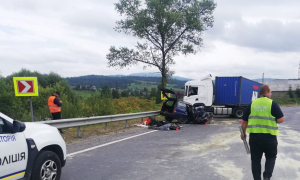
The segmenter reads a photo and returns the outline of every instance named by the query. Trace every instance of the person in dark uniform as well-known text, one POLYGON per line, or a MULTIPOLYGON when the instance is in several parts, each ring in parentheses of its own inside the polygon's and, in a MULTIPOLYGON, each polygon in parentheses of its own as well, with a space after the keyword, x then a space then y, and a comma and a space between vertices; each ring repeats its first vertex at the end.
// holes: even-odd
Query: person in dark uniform
MULTIPOLYGON (((247 130, 248 133, 250 133, 249 142, 251 154, 251 160, 252 172, 254 180, 261 180, 261 161, 263 153, 265 153, 266 162, 265 163, 265 171, 263 172, 263 176, 264 180, 270 180, 273 172, 277 155, 277 149, 278 141, 277 143, 278 128, 277 124, 284 122, 284 116, 278 104, 274 101, 270 99, 272 94, 271 88, 267 85, 263 85, 259 91, 260 98, 256 99, 252 103, 248 105, 244 112, 242 119, 243 119, 242 126, 244 132, 247 130)), ((241 136, 242 141, 246 136, 245 132, 245 136, 241 136)))
MULTIPOLYGON (((60 94, 57 90, 53 95, 49 97, 48 101, 48 105, 51 115, 52 113, 53 120, 56 120, 61 119, 61 111, 62 101, 60 100, 59 99, 60 94)), ((62 130, 60 129, 59 130, 62 134, 62 130)))

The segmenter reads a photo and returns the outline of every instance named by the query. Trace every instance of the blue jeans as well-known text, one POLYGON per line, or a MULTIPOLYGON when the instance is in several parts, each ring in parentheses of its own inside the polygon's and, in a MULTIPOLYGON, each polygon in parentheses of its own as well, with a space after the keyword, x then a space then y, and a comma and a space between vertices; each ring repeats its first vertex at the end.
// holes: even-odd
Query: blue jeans
POLYGON ((251 139, 251 136, 249 142, 250 146, 252 167, 252 172, 254 180, 261 180, 261 159, 264 152, 266 160, 265 165, 265 170, 263 174, 264 179, 265 178, 271 178, 275 164, 276 159, 277 155, 277 147, 278 143, 277 140, 267 141, 263 139, 251 139))

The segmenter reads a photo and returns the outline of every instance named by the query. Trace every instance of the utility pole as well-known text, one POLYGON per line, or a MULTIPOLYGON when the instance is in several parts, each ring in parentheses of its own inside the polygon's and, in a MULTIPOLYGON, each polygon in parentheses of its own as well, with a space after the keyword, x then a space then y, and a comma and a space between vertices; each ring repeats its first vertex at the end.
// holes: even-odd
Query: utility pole
POLYGON ((264 84, 264 72, 262 75, 262 84, 264 84))
POLYGON ((298 79, 300 79, 300 60, 299 62, 298 75, 298 79))

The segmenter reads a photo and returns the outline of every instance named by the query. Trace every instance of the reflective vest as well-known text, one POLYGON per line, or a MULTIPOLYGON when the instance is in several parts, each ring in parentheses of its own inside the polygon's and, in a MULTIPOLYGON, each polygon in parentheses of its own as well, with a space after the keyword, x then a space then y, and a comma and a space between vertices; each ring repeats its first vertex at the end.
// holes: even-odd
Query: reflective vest
POLYGON ((54 113, 61 112, 61 107, 60 107, 55 104, 54 103, 54 99, 57 97, 53 96, 50 96, 48 100, 48 105, 50 112, 50 113, 54 113))
POLYGON ((251 105, 251 112, 248 119, 247 133, 267 133, 273 135, 278 135, 278 128, 275 117, 271 115, 272 100, 266 97, 262 97, 253 101, 251 105))

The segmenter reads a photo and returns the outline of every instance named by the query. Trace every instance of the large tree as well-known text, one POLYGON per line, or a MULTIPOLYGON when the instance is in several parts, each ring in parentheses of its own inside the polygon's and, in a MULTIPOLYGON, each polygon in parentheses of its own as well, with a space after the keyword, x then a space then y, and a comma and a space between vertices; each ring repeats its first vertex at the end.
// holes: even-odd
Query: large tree
POLYGON ((213 25, 213 11, 217 5, 211 0, 144 0, 145 4, 143 7, 141 0, 121 0, 114 5, 118 13, 125 18, 117 22, 116 31, 121 32, 135 36, 141 40, 135 47, 135 49, 131 49, 127 47, 121 47, 117 48, 114 46, 110 47, 110 51, 107 56, 109 67, 122 68, 140 63, 144 63, 144 69, 148 66, 154 66, 158 68, 162 76, 162 88, 166 88, 166 77, 175 73, 170 69, 170 65, 176 64, 173 57, 181 53, 186 55, 192 53, 196 53, 202 45, 202 32, 213 25))

